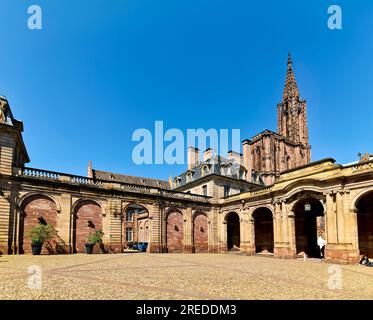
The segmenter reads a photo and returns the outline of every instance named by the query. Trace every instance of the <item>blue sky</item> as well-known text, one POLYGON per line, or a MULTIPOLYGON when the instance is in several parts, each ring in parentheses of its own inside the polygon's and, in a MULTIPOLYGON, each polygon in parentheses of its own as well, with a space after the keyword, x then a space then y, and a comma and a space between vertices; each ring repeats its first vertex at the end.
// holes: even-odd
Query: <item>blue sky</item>
POLYGON ((185 132, 189 128, 241 129, 242 139, 251 137, 263 129, 276 130, 276 105, 281 100, 285 77, 288 50, 292 53, 295 72, 301 95, 308 103, 309 126, 313 160, 333 156, 340 164, 357 160, 357 152, 373 151, 371 128, 373 124, 373 58, 373 3, 369 0, 350 1, 336 0, 289 1, 167 0, 158 1, 142 0, 80 0, 50 1, 0 0, 0 36, 2 44, 0 52, 0 93, 8 98, 15 117, 24 122, 24 138, 31 160, 29 166, 57 171, 86 175, 87 161, 92 158, 94 168, 110 171, 165 179, 184 170, 185 166, 155 165, 134 165, 131 155, 135 143, 131 141, 132 132, 138 128, 153 129, 155 120, 163 120, 166 128, 179 128, 185 132), (43 29, 39 31, 27 29, 27 7, 33 4, 39 4, 43 11, 43 29), (343 11, 343 30, 332 30, 327 29, 328 5, 339 4, 343 11))

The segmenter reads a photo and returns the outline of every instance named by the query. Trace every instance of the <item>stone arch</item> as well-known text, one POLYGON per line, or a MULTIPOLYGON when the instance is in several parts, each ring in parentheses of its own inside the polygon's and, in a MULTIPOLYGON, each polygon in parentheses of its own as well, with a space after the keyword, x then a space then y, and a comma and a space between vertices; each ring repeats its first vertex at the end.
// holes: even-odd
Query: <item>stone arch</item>
POLYGON ((249 213, 249 219, 253 219, 253 214, 257 209, 264 208, 268 209, 268 210, 271 214, 273 219, 274 215, 274 208, 270 205, 266 204, 262 204, 258 206, 252 208, 251 213, 249 213))
POLYGON ((325 207, 322 200, 322 196, 309 193, 297 199, 291 204, 291 210, 294 215, 295 243, 295 249, 297 254, 302 256, 305 255, 309 257, 320 258, 322 253, 321 253, 317 243, 317 240, 320 235, 326 240, 325 215, 325 207))
POLYGON ((254 222, 255 244, 255 252, 262 254, 273 254, 274 250, 274 233, 273 212, 269 206, 264 205, 256 208, 252 211, 251 217, 254 222))
POLYGON ((79 204, 80 202, 85 201, 90 201, 97 204, 102 210, 102 214, 103 216, 106 215, 107 212, 106 207, 102 202, 102 201, 92 198, 82 198, 84 199, 79 199, 75 201, 72 205, 71 209, 71 213, 74 214, 75 210, 75 209, 79 204))
MULTIPOLYGON (((20 206, 19 235, 19 248, 18 253, 31 253, 31 241, 27 235, 30 230, 38 224, 49 224, 56 228, 57 224, 58 205, 53 198, 49 195, 41 193, 31 193, 22 197, 19 202, 20 206)), ((53 239, 45 244, 42 250, 42 254, 51 253, 56 253, 57 249, 58 239, 53 239)))
MULTIPOLYGON (((102 220, 103 210, 101 206, 97 201, 89 199, 80 199, 74 203, 72 208, 73 218, 73 253, 85 253, 85 243, 87 242, 89 235, 93 233, 98 230, 102 230, 102 220)), ((100 248, 97 244, 94 248, 94 253, 100 252, 100 248)))
POLYGON ((358 208, 357 209, 357 204, 361 198, 362 198, 366 195, 372 192, 373 192, 373 187, 369 187, 371 188, 367 188, 359 192, 353 199, 350 206, 350 212, 357 212, 358 208))
POLYGON ((54 202, 56 206, 56 211, 59 213, 61 211, 61 207, 59 201, 58 202, 55 196, 48 193, 34 192, 29 192, 20 197, 18 201, 17 202, 18 207, 20 208, 24 205, 23 204, 29 197, 37 195, 42 195, 49 198, 54 202))
POLYGON ((165 212, 166 228, 166 244, 168 253, 182 253, 184 250, 184 219, 183 214, 181 210, 176 208, 170 208, 165 212))
POLYGON ((240 216, 237 212, 233 211, 229 211, 225 216, 225 220, 227 227, 226 234, 227 232, 227 250, 230 251, 230 250, 235 251, 239 251, 240 245, 240 216))
POLYGON ((324 183, 318 180, 309 178, 307 179, 298 180, 287 185, 282 189, 285 193, 285 197, 291 197, 292 195, 302 191, 306 191, 317 192, 322 193, 323 189, 322 188, 324 185, 324 183))
POLYGON ((369 257, 367 258, 373 259, 373 190, 370 189, 356 197, 356 202, 352 203, 356 209, 357 222, 358 240, 358 244, 360 253, 369 257))
POLYGON ((145 208, 148 212, 150 215, 151 209, 149 204, 145 204, 140 201, 136 202, 138 201, 130 201, 132 202, 126 203, 126 205, 122 208, 122 212, 126 212, 126 211, 130 206, 135 205, 141 206, 145 208))
POLYGON ((125 247, 130 248, 137 242, 147 242, 144 238, 144 223, 149 219, 150 211, 148 204, 144 204, 140 201, 132 201, 123 206, 122 209, 123 217, 122 221, 121 230, 122 245, 125 247))
POLYGON ((316 188, 311 188, 299 188, 294 190, 290 193, 288 194, 287 198, 289 202, 289 207, 288 205, 289 211, 290 211, 294 212, 294 208, 300 199, 301 200, 313 198, 318 200, 322 206, 324 214, 326 213, 326 208, 324 198, 325 200, 325 197, 322 192, 322 189, 316 188))
POLYGON ((194 252, 197 253, 207 253, 208 251, 208 235, 209 223, 208 218, 206 213, 201 211, 198 211, 193 214, 193 244, 194 252))

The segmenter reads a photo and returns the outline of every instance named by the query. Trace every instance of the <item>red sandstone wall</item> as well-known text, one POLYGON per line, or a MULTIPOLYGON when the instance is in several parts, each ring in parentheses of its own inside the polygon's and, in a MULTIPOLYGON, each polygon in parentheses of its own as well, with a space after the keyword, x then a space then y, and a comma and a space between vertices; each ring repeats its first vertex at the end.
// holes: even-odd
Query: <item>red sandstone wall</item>
MULTIPOLYGON (((74 246, 74 252, 79 253, 85 253, 85 244, 87 241, 89 235, 95 232, 95 230, 102 230, 102 210, 100 206, 94 202, 90 201, 83 201, 78 204, 75 210, 74 236, 73 238, 74 246), (87 220, 91 220, 94 226, 89 226, 87 220)), ((100 253, 100 248, 98 244, 94 248, 94 253, 100 253)))
MULTIPOLYGON (((45 220, 46 223, 50 224, 55 227, 57 223, 57 215, 56 204, 49 198, 45 196, 41 195, 36 195, 28 198, 24 204, 20 223, 19 246, 19 253, 31 253, 31 239, 27 236, 29 231, 34 227, 39 224, 38 218, 41 217, 45 220)), ((55 245, 56 241, 55 239, 49 242, 50 246, 48 246, 49 250, 44 246, 41 254, 55 253, 55 245)))
POLYGON ((170 253, 182 253, 183 251, 183 238, 184 234, 183 225, 183 215, 179 212, 175 211, 175 212, 170 213, 167 218, 167 251, 170 253))
POLYGON ((195 217, 194 222, 193 234, 194 244, 194 249, 195 253, 207 253, 208 251, 208 220, 205 214, 199 214, 195 217))

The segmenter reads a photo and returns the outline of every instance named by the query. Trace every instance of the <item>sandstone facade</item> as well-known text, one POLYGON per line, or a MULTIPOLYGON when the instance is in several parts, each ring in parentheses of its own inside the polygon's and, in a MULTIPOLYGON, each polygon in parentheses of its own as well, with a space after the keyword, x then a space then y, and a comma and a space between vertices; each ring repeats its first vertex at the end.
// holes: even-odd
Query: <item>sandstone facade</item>
POLYGON ((211 158, 206 151, 203 161, 198 158, 199 151, 194 148, 188 150, 189 165, 186 172, 168 182, 96 171, 89 164, 88 177, 84 177, 26 167, 29 159, 22 137, 23 124, 14 118, 6 99, 0 98, 2 116, 0 126, 0 254, 28 254, 31 250, 27 232, 38 223, 50 223, 58 232, 58 236, 50 241, 42 253, 55 254, 84 252, 84 245, 89 235, 96 230, 104 231, 104 248, 106 252, 119 253, 134 242, 149 242, 148 251, 155 253, 219 253, 236 250, 249 255, 262 254, 281 258, 318 257, 317 237, 321 235, 326 239, 325 258, 330 261, 345 263, 356 263, 363 252, 373 259, 373 159, 368 153, 358 161, 348 165, 340 165, 330 158, 311 163, 305 100, 301 101, 289 56, 287 77, 282 104, 278 104, 278 133, 266 130, 249 140, 243 141, 243 155, 230 153, 227 158, 211 158))

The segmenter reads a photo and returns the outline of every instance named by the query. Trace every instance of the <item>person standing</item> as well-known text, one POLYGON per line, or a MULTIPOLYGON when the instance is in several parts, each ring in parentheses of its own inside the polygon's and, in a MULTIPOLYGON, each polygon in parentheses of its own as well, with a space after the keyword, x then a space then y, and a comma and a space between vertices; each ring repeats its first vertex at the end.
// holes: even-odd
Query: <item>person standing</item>
POLYGON ((317 243, 320 249, 320 255, 321 259, 324 259, 324 253, 326 242, 324 238, 323 238, 321 234, 320 234, 318 238, 317 243))

